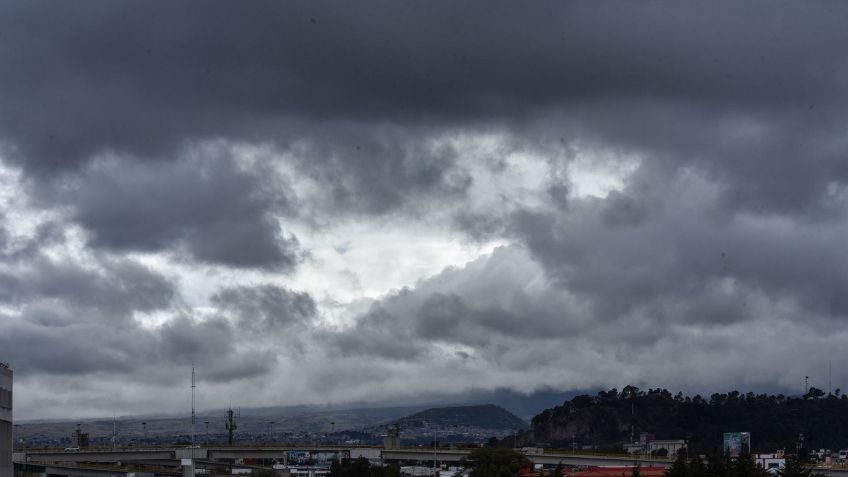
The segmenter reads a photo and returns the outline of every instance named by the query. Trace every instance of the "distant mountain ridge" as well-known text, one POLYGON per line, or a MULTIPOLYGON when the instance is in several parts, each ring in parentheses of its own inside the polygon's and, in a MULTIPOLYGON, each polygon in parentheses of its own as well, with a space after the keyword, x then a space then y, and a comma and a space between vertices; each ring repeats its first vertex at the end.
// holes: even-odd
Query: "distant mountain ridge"
POLYGON ((432 408, 407 416, 396 421, 401 428, 410 427, 432 426, 446 428, 456 426, 481 428, 485 429, 508 430, 515 429, 524 430, 529 428, 528 423, 501 407, 493 404, 483 404, 485 405, 457 406, 432 408))
MULTIPOLYGON (((597 390, 558 391, 549 388, 536 390, 528 393, 502 388, 490 390, 476 389, 457 394, 434 393, 430 394, 420 394, 413 398, 395 398, 373 401, 355 401, 321 404, 282 405, 250 407, 233 402, 233 409, 238 411, 242 417, 282 417, 336 411, 383 410, 405 410, 399 416, 429 408, 455 406, 470 406, 488 404, 494 404, 500 406, 524 420, 529 421, 537 414, 568 401, 577 395, 596 392, 597 390)), ((104 415, 76 416, 64 418, 41 418, 16 419, 16 422, 32 424, 106 420, 113 421, 113 414, 104 415)), ((189 406, 182 412, 167 412, 117 415, 118 421, 127 420, 137 420, 184 419, 190 415, 189 406)), ((207 408, 198 410, 198 413, 215 418, 226 415, 226 408, 207 408)))

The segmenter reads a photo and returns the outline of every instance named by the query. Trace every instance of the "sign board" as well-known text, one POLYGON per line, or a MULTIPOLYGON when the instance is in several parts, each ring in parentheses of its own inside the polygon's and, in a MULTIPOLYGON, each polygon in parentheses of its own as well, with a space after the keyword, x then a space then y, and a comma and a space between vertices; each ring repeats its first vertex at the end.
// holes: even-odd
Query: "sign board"
POLYGON ((723 434, 723 450, 724 454, 734 458, 738 457, 743 452, 750 454, 750 432, 732 432, 723 434))

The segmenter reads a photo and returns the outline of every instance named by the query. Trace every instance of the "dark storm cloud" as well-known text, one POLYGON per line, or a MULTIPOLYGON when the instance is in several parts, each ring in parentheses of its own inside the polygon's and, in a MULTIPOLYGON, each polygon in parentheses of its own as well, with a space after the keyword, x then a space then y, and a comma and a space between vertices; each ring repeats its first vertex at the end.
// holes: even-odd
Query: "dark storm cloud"
POLYGON ((279 331, 295 325, 308 325, 317 315, 317 305, 313 299, 308 293, 292 291, 278 286, 268 285, 262 285, 253 287, 241 286, 223 289, 214 295, 211 301, 223 311, 234 314, 240 327, 245 330, 250 329, 260 333, 279 331))
POLYGON ((840 3, 741 2, 538 2, 528 6, 505 2, 350 3, 102 3, 81 4, 5 3, 0 8, 0 147, 3 163, 22 170, 21 182, 37 206, 62 217, 20 246, 8 218, 0 236, 6 268, 0 271, 0 299, 16 313, 0 342, 28 371, 72 375, 137 371, 147 364, 163 367, 205 360, 215 381, 266 376, 285 365, 285 352, 332 361, 309 365, 322 396, 340 376, 360 378, 368 393, 387 369, 372 366, 373 356, 399 365, 407 378, 455 379, 459 387, 484 378, 483 386, 532 386, 554 379, 562 387, 621 386, 621 380, 783 383, 808 364, 783 350, 795 347, 842 356, 834 331, 848 315, 846 260, 846 148, 848 5, 840 3), (410 222, 447 222, 473 240, 513 241, 493 254, 388 295, 336 329, 323 322, 313 297, 274 285, 230 286, 213 295, 210 316, 195 316, 181 304, 174 283, 136 262, 112 255, 143 252, 232 268, 291 273, 307 254, 285 221, 321 227, 393 217, 394 212, 410 222), (634 164, 614 190, 583 198, 567 167, 579 160, 599 162, 607 155, 614 173, 623 157, 634 164), (94 264, 55 258, 39 251, 63 243, 65 220, 81 227, 94 264), (480 158, 469 144, 482 137, 509 144, 480 158), (525 179, 541 169, 551 176, 528 202, 525 179), (166 314, 162 326, 141 326, 137 314, 166 314), (434 363, 445 363, 449 372, 415 373, 434 363), (742 361, 761 371, 754 379, 739 367, 742 361), (249 331, 249 347, 232 338, 249 331), (311 338, 317 348, 299 346, 311 338))
POLYGON ((116 319, 132 310, 150 311, 170 306, 174 297, 174 284, 164 277, 135 262, 127 260, 104 260, 99 268, 88 268, 69 260, 56 260, 40 255, 23 264, 5 263, 0 276, 0 280, 4 285, 0 293, 0 300, 16 305, 25 304, 34 300, 69 300, 78 305, 116 314, 116 319))
MULTIPOLYGON (((603 201, 591 200, 573 206, 569 214, 522 211, 513 216, 513 228, 536 258, 568 290, 591 299, 597 306, 597 319, 612 319, 662 300, 684 300, 693 304, 691 312, 667 319, 686 320, 701 316, 707 320, 724 321, 733 316, 762 317, 749 313, 712 314, 708 317, 697 311, 698 303, 706 306, 711 300, 700 296, 725 279, 733 285, 727 292, 739 299, 739 305, 744 306, 744 296, 753 291, 767 294, 775 299, 785 298, 798 301, 813 314, 843 319, 848 315, 845 301, 837 291, 848 284, 847 264, 839 250, 846 228, 843 221, 820 223, 800 223, 775 216, 740 215, 732 217, 716 214, 717 199, 709 184, 696 177, 661 177, 652 192, 623 199, 621 194, 614 194, 603 201), (621 201, 654 205, 630 211, 628 220, 609 221, 609 206, 616 207, 621 201)), ((733 296, 714 296, 717 306, 733 296)), ((633 207, 627 205, 618 215, 633 207)))
POLYGON ((436 144, 439 130, 432 128, 416 128, 412 131, 383 125, 365 126, 348 124, 322 128, 317 132, 310 132, 300 138, 296 144, 285 150, 297 157, 297 165, 304 174, 319 183, 326 191, 319 204, 318 212, 325 215, 334 210, 344 213, 384 214, 408 203, 415 204, 419 198, 429 203, 434 200, 462 200, 472 182, 470 175, 455 163, 462 152, 450 144, 436 144))
POLYGON ((4 317, 4 332, 0 338, 0 347, 11 356, 22 372, 43 372, 55 374, 82 374, 100 371, 127 372, 136 369, 150 351, 155 349, 154 341, 133 317, 133 313, 169 310, 175 303, 175 286, 170 280, 139 263, 128 259, 88 258, 85 265, 70 259, 52 259, 42 253, 22 261, 17 257, 3 262, 3 272, 0 276, 0 303, 17 311, 17 317, 4 317))
MULTIPOLYGON (((754 208, 801 209, 827 200, 821 187, 847 178, 837 140, 844 130, 846 61, 840 47, 848 40, 842 21, 848 7, 835 3, 801 4, 765 2, 717 2, 707 8, 696 3, 614 3, 601 7, 592 2, 550 2, 523 9, 507 2, 398 4, 391 2, 366 8, 351 3, 293 4, 260 1, 244 8, 218 1, 197 6, 154 1, 128 6, 97 2, 80 7, 29 2, 4 6, 0 55, 2 103, 0 131, 26 169, 43 173, 76 167, 101 151, 125 151, 141 157, 166 157, 187 141, 212 138, 276 143, 290 149, 305 133, 331 144, 338 139, 328 125, 356 121, 365 135, 373 134, 372 127, 394 123, 411 130, 424 124, 447 129, 485 124, 514 126, 539 119, 546 111, 559 114, 550 127, 574 140, 573 135, 598 139, 707 169, 728 186, 728 201, 754 208), (737 145, 731 140, 746 122, 763 124, 762 138, 737 145), (804 167, 809 157, 817 157, 817 168, 804 167)), ((408 186, 441 188, 440 178, 452 161, 411 165, 399 150, 405 140, 395 138, 400 145, 338 155, 319 148, 319 159, 330 155, 326 177, 340 164, 348 179, 333 184, 340 201, 364 201, 364 208, 382 210, 386 202, 369 200, 368 190, 384 175, 409 179, 388 192, 389 204, 408 186)))
MULTIPOLYGON (((287 319, 309 319, 315 314, 315 304, 310 295, 272 286, 244 287, 223 290, 215 296, 222 305, 222 314, 203 318, 192 316, 183 311, 176 283, 134 260, 103 257, 87 257, 79 262, 69 258, 59 260, 38 254, 24 261, 15 256, 2 261, 3 271, 0 275, 0 304, 15 313, 0 316, 4 324, 4 331, 0 337, 0 346, 5 356, 13 359, 16 369, 28 377, 43 374, 76 376, 94 373, 144 373, 150 368, 179 366, 202 362, 209 366, 203 378, 213 381, 227 381, 238 378, 245 379, 269 372, 275 364, 278 352, 270 351, 288 340, 283 329, 276 325, 287 319), (259 339, 251 339, 251 347, 243 348, 235 338, 244 327, 257 325, 250 320, 264 320, 259 339), (160 326, 143 326, 138 313, 160 313, 167 317, 160 326), (262 309, 264 316, 249 316, 252 312, 262 309)), ((166 380, 171 376, 160 372, 149 379, 166 380)))
POLYGON ((174 162, 144 162, 108 160, 91 165, 75 180, 58 193, 53 189, 41 194, 53 196, 72 209, 73 218, 89 232, 91 246, 110 250, 155 252, 166 250, 183 250, 195 260, 241 268, 263 268, 290 271, 300 259, 297 239, 284 233, 271 211, 287 211, 290 204, 283 193, 268 189, 257 173, 239 170, 233 160, 225 156, 200 159, 190 158, 174 162))

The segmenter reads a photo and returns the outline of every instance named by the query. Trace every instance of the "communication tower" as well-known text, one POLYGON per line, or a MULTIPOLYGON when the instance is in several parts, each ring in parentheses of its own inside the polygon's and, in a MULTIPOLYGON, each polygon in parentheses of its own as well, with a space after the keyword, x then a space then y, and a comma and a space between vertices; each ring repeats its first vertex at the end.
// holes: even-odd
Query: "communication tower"
POLYGON ((195 425, 196 421, 195 404, 195 368, 192 364, 191 385, 191 445, 194 446, 195 444, 195 425))
POLYGON ((234 412, 232 408, 229 408, 227 412, 228 416, 225 425, 228 432, 228 444, 233 444, 233 436, 234 432, 238 427, 234 419, 234 412))

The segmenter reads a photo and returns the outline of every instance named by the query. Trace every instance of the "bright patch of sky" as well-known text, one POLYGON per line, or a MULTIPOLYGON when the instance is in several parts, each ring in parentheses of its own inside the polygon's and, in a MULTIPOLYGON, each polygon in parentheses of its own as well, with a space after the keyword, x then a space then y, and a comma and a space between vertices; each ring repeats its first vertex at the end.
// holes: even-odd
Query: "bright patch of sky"
POLYGON ((637 156, 619 154, 609 151, 593 148, 578 147, 573 161, 568 164, 567 171, 571 186, 570 195, 575 198, 582 198, 589 197, 604 198, 611 192, 623 189, 629 176, 639 167, 640 161, 637 156))

